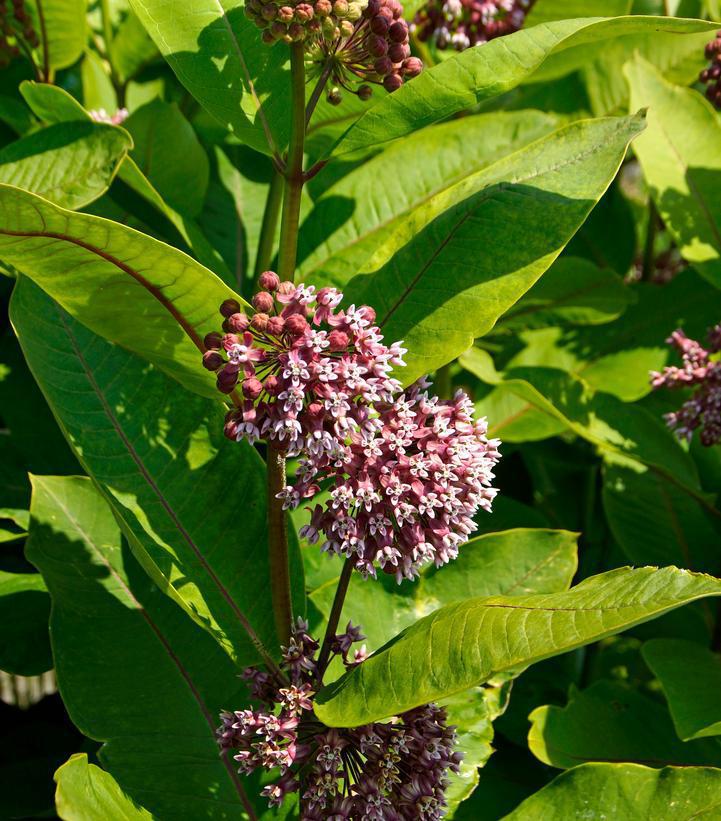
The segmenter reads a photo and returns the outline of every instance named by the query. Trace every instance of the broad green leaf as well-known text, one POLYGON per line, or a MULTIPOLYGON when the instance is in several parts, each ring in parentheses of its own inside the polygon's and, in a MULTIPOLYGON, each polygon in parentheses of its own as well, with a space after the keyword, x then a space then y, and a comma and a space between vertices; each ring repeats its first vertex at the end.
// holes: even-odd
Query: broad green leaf
POLYGON ((29 511, 9 508, 0 508, 0 522, 2 522, 0 529, 0 543, 16 541, 16 540, 26 537, 29 520, 29 511))
POLYGON ((632 0, 537 0, 529 12, 524 24, 526 28, 555 21, 587 17, 614 17, 629 14, 631 9, 632 0))
POLYGON ((203 336, 218 327, 218 307, 224 300, 235 296, 231 289, 210 271, 182 252, 125 226, 92 216, 70 212, 28 193, 9 186, 0 186, 0 257, 31 278, 75 317, 99 334, 143 356, 177 379, 188 389, 206 396, 217 396, 212 375, 200 366, 203 336))
POLYGON ((317 694, 316 715, 329 726, 354 726, 383 718, 433 700, 444 698, 492 677, 577 648, 654 618, 704 596, 721 596, 721 580, 675 568, 621 568, 589 578, 566 592, 541 595, 473 598, 440 609, 406 629, 363 664, 317 694))
POLYGON ((127 81, 139 72, 159 55, 158 50, 137 16, 128 8, 117 28, 112 39, 111 50, 113 66, 123 80, 127 81))
MULTIPOLYGON (((352 577, 340 621, 343 626, 349 620, 361 625, 371 650, 377 649, 403 629, 440 607, 474 596, 506 595, 510 596, 557 592, 568 588, 577 567, 576 550, 577 534, 546 529, 519 529, 481 535, 471 540, 461 548, 459 558, 447 566, 425 572, 417 582, 398 584, 391 578, 382 578, 373 583, 356 576, 352 577)), ((325 616, 330 612, 336 587, 336 578, 314 590, 310 598, 325 616)))
POLYGON ((89 111, 93 110, 98 111, 103 110, 112 114, 116 110, 118 97, 103 59, 95 51, 86 50, 80 66, 80 74, 82 85, 82 99, 84 107, 89 111))
POLYGON ((376 157, 361 165, 323 193, 301 227, 299 238, 299 278, 321 284, 332 282, 341 286, 360 271, 376 270, 436 216, 484 187, 484 176, 480 173, 506 155, 519 149, 554 130, 558 124, 557 118, 537 111, 501 112, 462 118, 429 128, 393 145, 376 157))
POLYGON ((476 180, 477 192, 437 217, 375 273, 361 274, 350 281, 346 293, 351 302, 372 304, 388 340, 404 339, 409 352, 402 377, 406 384, 452 360, 493 327, 497 320, 528 290, 550 266, 611 182, 626 152, 627 145, 643 127, 643 116, 576 122, 489 166, 476 180))
POLYGON ((676 731, 679 737, 685 741, 711 736, 721 736, 721 656, 694 642, 670 639, 653 639, 642 646, 643 657, 660 683, 667 701, 676 731))
POLYGON ((2 626, 0 633, 0 670, 18 675, 29 676, 38 675, 51 669, 53 665, 48 634, 48 622, 50 603, 42 577, 35 573, 12 573, 0 571, 0 622, 2 626))
POLYGON ((131 114, 123 125, 133 137, 134 146, 130 154, 140 170, 167 203, 174 209, 192 217, 196 216, 202 207, 208 185, 209 175, 208 159, 191 126, 176 105, 154 100, 131 114))
POLYGON ((181 5, 167 0, 131 0, 130 5, 183 85, 221 124, 230 129, 246 144, 265 153, 280 152, 285 148, 289 132, 290 82, 288 64, 290 51, 282 43, 280 48, 270 48, 262 42, 258 28, 245 16, 241 0, 185 0, 181 5))
POLYGON ((57 784, 56 797, 56 806, 59 817, 65 821, 101 821, 101 819, 113 819, 113 821, 151 821, 152 817, 150 813, 135 804, 122 790, 109 773, 89 762, 86 754, 79 753, 72 756, 55 774, 55 780, 57 784))
POLYGON ((683 257, 716 287, 721 287, 721 130, 721 124, 712 106, 696 91, 677 87, 663 79, 655 68, 637 57, 625 69, 631 88, 631 106, 648 106, 649 129, 634 146, 655 203, 664 222, 676 241, 683 257))
MULTIPOLYGON (((10 315, 31 369, 85 471, 97 482, 104 496, 109 500, 139 561, 161 588, 207 629, 240 666, 258 660, 258 644, 274 655, 278 644, 273 623, 266 542, 265 473, 263 462, 252 447, 224 438, 222 405, 188 394, 161 373, 120 348, 108 344, 75 321, 23 276, 14 291, 10 315)), ((296 549, 292 544, 294 595, 298 615, 303 611, 303 580, 296 549)))
POLYGON ((709 740, 683 742, 677 736, 667 710, 664 705, 624 684, 600 679, 582 692, 572 687, 566 707, 550 706, 537 707, 528 717, 531 724, 528 739, 530 751, 545 764, 565 769, 590 761, 625 761, 659 767, 669 765, 721 765, 721 745, 709 740))
POLYGON ((512 89, 530 78, 540 81, 554 79, 583 67, 596 53, 602 53, 616 37, 632 41, 638 36, 664 32, 677 36, 713 31, 714 24, 699 20, 677 20, 661 17, 629 17, 608 19, 590 18, 558 21, 526 29, 492 41, 478 49, 468 49, 427 70, 359 118, 337 142, 334 153, 338 156, 375 146, 403 136, 512 89))
POLYGON ((120 128, 88 122, 75 122, 53 125, 35 132, 7 146, 0 151, 0 182, 30 191, 56 204, 72 210, 82 208, 103 194, 108 188, 133 142, 128 134, 120 128))
POLYGON ((47 62, 49 67, 56 70, 69 67, 78 60, 84 51, 88 34, 86 24, 87 0, 30 0, 28 5, 40 43, 39 47, 35 52, 35 59, 41 66, 45 64, 45 49, 47 49, 47 62))
POLYGON ((126 794, 158 818, 241 818, 247 800, 233 761, 219 757, 214 735, 219 710, 244 700, 236 669, 214 641, 157 590, 123 543, 114 516, 89 479, 77 477, 34 477, 31 534, 27 547, 28 558, 41 570, 52 599, 51 632, 59 686, 70 717, 85 735, 104 743, 98 757, 126 794))
POLYGON ((615 272, 597 267, 592 263, 580 258, 563 256, 557 260, 540 280, 503 316, 499 324, 501 329, 509 328, 516 329, 544 327, 558 323, 568 323, 574 325, 601 325, 618 318, 636 299, 635 294, 615 272))
POLYGON ((701 818, 710 821, 718 815, 721 786, 721 770, 710 768, 675 768, 653 769, 633 764, 593 763, 580 766, 563 773, 548 785, 527 799, 503 820, 511 821, 585 821, 590 818, 622 819, 626 821, 645 821, 662 818, 666 821, 694 821, 701 818))

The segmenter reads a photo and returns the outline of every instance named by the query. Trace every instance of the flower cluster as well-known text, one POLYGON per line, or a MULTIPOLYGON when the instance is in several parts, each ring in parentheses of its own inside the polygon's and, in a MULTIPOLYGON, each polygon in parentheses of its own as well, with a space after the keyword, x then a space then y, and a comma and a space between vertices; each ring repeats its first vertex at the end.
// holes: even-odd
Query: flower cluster
POLYGON ((315 0, 310 2, 291 0, 266 1, 262 0, 249 0, 245 6, 245 13, 262 31, 262 40, 269 45, 279 41, 288 43, 319 39, 334 40, 342 36, 350 36, 362 15, 366 0, 315 0))
POLYGON ((421 42, 430 40, 440 49, 453 48, 460 51, 487 42, 492 39, 515 32, 523 26, 527 14, 535 0, 431 0, 417 12, 413 22, 413 29, 421 42))
POLYGON ((274 272, 266 272, 259 277, 262 289, 252 299, 256 312, 250 317, 241 311, 238 303, 231 300, 221 306, 226 334, 213 333, 204 338, 207 351, 202 360, 206 367, 217 372, 217 386, 223 393, 231 393, 239 383, 244 399, 241 406, 230 412, 226 419, 225 433, 231 439, 245 438, 252 443, 261 437, 274 442, 289 454, 310 453, 336 460, 343 455, 345 441, 351 433, 363 430, 369 423, 372 403, 382 401, 391 402, 400 384, 389 375, 394 365, 402 365, 405 351, 398 342, 386 347, 379 329, 374 325, 375 311, 365 306, 337 310, 343 295, 333 288, 324 288, 316 292, 314 287, 281 282, 274 272))
POLYGON ((710 446, 721 441, 721 359, 712 359, 712 355, 721 352, 721 324, 714 327, 708 334, 708 348, 689 338, 680 330, 676 330, 666 341, 677 349, 682 357, 682 367, 671 366, 664 368, 663 373, 653 372, 650 377, 653 388, 696 388, 691 398, 683 404, 679 411, 666 414, 666 419, 670 427, 674 429, 680 437, 690 440, 695 429, 701 428, 700 438, 703 445, 710 446))
POLYGON ((705 53, 710 65, 702 71, 699 78, 701 82, 707 85, 706 96, 717 108, 721 109, 721 31, 719 31, 715 39, 706 46, 705 53))
POLYGON ((126 120, 129 115, 127 108, 121 108, 111 115, 103 108, 99 109, 89 111, 89 115, 95 122, 116 125, 120 125, 126 120))
MULTIPOLYGON (((249 773, 258 768, 280 771, 278 780, 262 789, 271 806, 280 806, 286 795, 297 792, 300 796, 301 820, 346 819, 433 821, 442 817, 448 770, 457 772, 462 756, 454 750, 456 738, 453 727, 447 727, 445 711, 433 704, 418 707, 384 723, 375 723, 351 729, 327 728, 313 715, 313 692, 321 675, 316 658, 318 643, 307 633, 307 625, 299 619, 287 647, 283 648, 283 670, 290 680, 281 684, 266 672, 252 668, 243 674, 251 682, 253 698, 262 703, 262 709, 222 712, 217 737, 222 752, 233 751, 241 773, 249 773)), ((332 652, 342 654, 347 665, 360 662, 348 660, 351 645, 363 638, 358 629, 349 624, 346 632, 335 637, 332 652)))
POLYGON ((9 9, 7 0, 0 0, 0 22, 2 26, 0 33, 0 68, 7 66, 11 60, 20 55, 21 49, 30 50, 39 46, 39 40, 29 13, 25 7, 25 0, 11 0, 12 11, 9 9))
POLYGON ((428 383, 418 383, 391 402, 376 403, 377 416, 368 419, 362 430, 352 434, 339 455, 311 452, 302 458, 295 485, 286 488, 285 503, 289 507, 314 494, 318 482, 326 478, 331 484, 330 497, 324 505, 315 505, 310 523, 300 531, 313 544, 323 535, 323 549, 352 559, 355 567, 365 576, 376 576, 376 566, 399 581, 417 577, 420 567, 433 561, 437 567, 457 557, 459 548, 476 528, 473 518, 480 508, 489 511, 496 491, 492 486, 493 468, 500 457, 498 440, 488 440, 486 419, 473 420, 473 404, 461 390, 452 401, 442 401, 423 390, 428 383))

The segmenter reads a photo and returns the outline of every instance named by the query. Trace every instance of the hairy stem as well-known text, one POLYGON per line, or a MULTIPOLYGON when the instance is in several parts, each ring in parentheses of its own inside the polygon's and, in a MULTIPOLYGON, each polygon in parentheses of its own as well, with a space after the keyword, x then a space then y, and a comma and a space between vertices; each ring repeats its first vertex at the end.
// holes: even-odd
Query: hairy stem
POLYGON ((277 497, 286 485, 285 453, 273 443, 269 443, 267 459, 267 484, 268 536, 271 591, 275 624, 279 641, 284 644, 288 643, 292 621, 292 607, 290 587, 288 540, 286 515, 281 502, 277 497))
POLYGON ((337 632, 339 622, 344 602, 347 592, 353 568, 353 562, 351 558, 347 558, 345 562, 338 583, 332 607, 318 660, 318 677, 321 681, 327 667, 331 648, 331 643, 337 632))
POLYGON ((302 43, 294 43, 290 46, 291 58, 291 76, 292 90, 290 142, 285 172, 285 185, 282 215, 279 254, 279 274, 282 280, 294 280, 296 262, 300 207, 303 184, 303 164, 305 129, 305 78, 304 51, 302 43))
POLYGON ((256 282, 261 273, 269 269, 273 256, 274 241, 282 202, 283 190, 283 176, 276 170, 271 180, 267 196, 259 239, 254 274, 256 282))

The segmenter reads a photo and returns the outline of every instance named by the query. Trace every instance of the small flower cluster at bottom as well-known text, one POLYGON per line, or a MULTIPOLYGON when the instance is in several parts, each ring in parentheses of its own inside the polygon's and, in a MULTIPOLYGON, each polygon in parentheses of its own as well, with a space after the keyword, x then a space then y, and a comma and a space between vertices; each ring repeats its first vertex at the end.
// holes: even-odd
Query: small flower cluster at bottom
POLYGON ((666 341, 677 349, 682 356, 682 367, 671 366, 664 368, 663 373, 651 372, 651 383, 654 388, 681 388, 696 387, 694 394, 684 403, 679 411, 666 414, 665 418, 668 424, 682 439, 691 440, 695 429, 701 428, 700 437, 702 445, 711 446, 721 441, 721 360, 712 360, 711 355, 721 353, 721 324, 717 324, 708 334, 708 348, 704 348, 700 343, 687 337, 682 330, 675 330, 666 341))
MULTIPOLYGON (((457 772, 462 756, 454 750, 456 739, 454 728, 446 726, 446 712, 432 703, 408 711, 387 722, 378 722, 355 728, 327 728, 313 715, 313 694, 324 671, 318 669, 316 655, 319 645, 307 632, 307 624, 299 619, 283 652, 282 670, 290 680, 281 683, 270 673, 250 667, 243 676, 251 682, 252 697, 263 704, 265 709, 222 712, 217 737, 222 752, 233 751, 241 773, 247 774, 258 768, 279 770, 280 779, 262 789, 271 806, 280 806, 287 794, 299 793, 301 821, 317 821, 330 818, 362 821, 434 821, 443 817, 448 771, 457 772)), ((351 646, 364 638, 350 622, 345 632, 334 637, 331 654, 341 656, 346 666, 355 666, 365 659, 365 647, 351 654, 351 646)))

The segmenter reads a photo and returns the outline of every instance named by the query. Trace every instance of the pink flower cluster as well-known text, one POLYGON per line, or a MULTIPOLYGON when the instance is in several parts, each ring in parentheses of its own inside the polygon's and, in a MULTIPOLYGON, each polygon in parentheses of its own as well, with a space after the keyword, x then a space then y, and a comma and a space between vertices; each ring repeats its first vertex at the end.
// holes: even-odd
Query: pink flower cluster
MULTIPOLYGON (((263 788, 262 794, 269 799, 270 806, 280 806, 287 794, 299 792, 301 821, 320 821, 324 819, 367 819, 371 821, 433 821, 442 818, 448 770, 457 772, 462 756, 454 750, 456 739, 454 728, 446 726, 446 712, 432 703, 419 707, 388 721, 351 729, 327 728, 314 717, 312 696, 322 672, 317 669, 316 654, 319 644, 307 633, 307 624, 298 619, 288 647, 283 648, 283 668, 291 681, 281 684, 268 673, 250 667, 243 675, 251 682, 253 698, 262 703, 264 709, 223 712, 217 736, 221 751, 236 751, 234 757, 245 775, 258 768, 280 771, 278 781, 263 788)), ((350 646, 363 638, 358 629, 349 624, 346 632, 335 637, 332 651, 343 654, 347 665, 356 664, 365 651, 356 651, 353 662, 348 660, 350 646)))
POLYGON ((651 383, 654 388, 696 388, 691 398, 684 403, 679 411, 666 414, 666 421, 682 439, 691 440, 695 429, 701 428, 700 438, 703 445, 712 446, 721 440, 721 359, 712 359, 712 355, 721 352, 721 324, 714 327, 708 334, 708 348, 687 337, 682 330, 675 330, 666 341, 676 348, 683 358, 681 367, 671 366, 664 368, 663 373, 651 372, 651 383))
POLYGON ((310 523, 300 531, 312 544, 324 537, 323 549, 353 559, 354 565, 364 576, 376 576, 376 566, 400 580, 415 578, 423 565, 433 561, 437 567, 457 557, 459 547, 476 528, 473 519, 479 508, 489 511, 497 491, 491 487, 493 468, 500 457, 498 440, 488 440, 486 420, 473 420, 473 404, 461 390, 452 401, 442 401, 423 390, 427 383, 418 383, 388 403, 376 403, 377 416, 371 417, 360 431, 353 432, 339 455, 331 458, 326 453, 308 453, 301 461, 295 485, 286 488, 285 503, 292 508, 303 498, 313 496, 321 480, 330 481, 330 497, 324 505, 315 505, 310 523))
POLYGON ((709 100, 716 108, 721 109, 721 31, 718 31, 714 40, 707 44, 705 51, 706 58, 710 61, 709 66, 702 71, 699 77, 700 82, 706 85, 706 95, 709 100))

